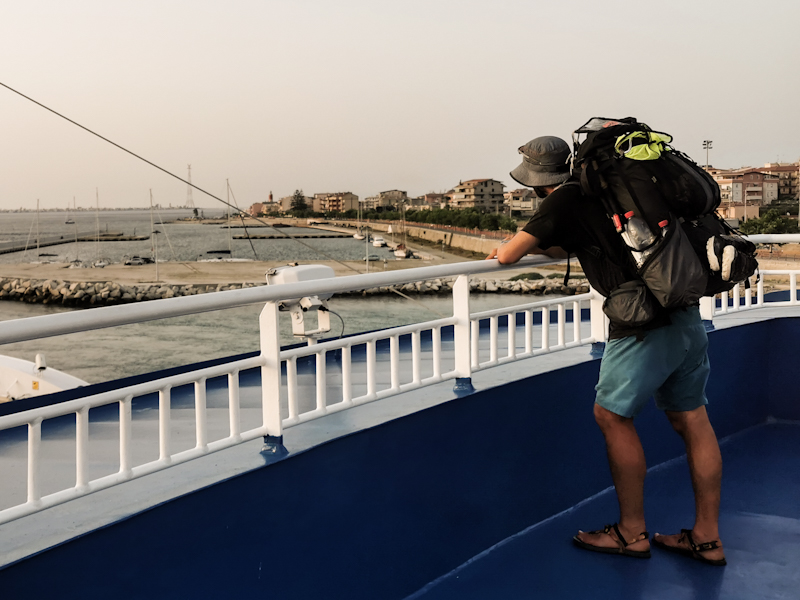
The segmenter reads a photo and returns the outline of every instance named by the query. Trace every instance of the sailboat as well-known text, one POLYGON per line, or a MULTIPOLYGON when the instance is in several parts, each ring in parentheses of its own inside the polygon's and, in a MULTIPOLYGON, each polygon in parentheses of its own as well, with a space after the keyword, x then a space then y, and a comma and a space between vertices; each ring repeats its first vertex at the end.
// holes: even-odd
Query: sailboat
MULTIPOLYGON (((70 210, 69 206, 67 206, 66 213, 66 217, 65 224, 71 225, 76 223, 70 214, 70 210)), ((75 203, 75 199, 73 196, 73 204, 75 203)))
POLYGON ((99 256, 100 242, 100 235, 99 212, 99 189, 96 188, 96 256, 95 260, 92 264, 93 267, 98 268, 103 268, 109 264, 109 261, 99 256))
POLYGON ((227 220, 228 242, 228 249, 224 249, 210 250, 205 253, 207 254, 224 254, 231 255, 232 251, 232 239, 230 215, 230 189, 229 182, 226 178, 226 198, 228 206, 227 207, 227 220))
POLYGON ((207 255, 228 255, 227 257, 219 256, 213 256, 210 258, 203 258, 201 254, 196 262, 253 262, 255 259, 247 258, 231 258, 232 252, 231 208, 230 197, 231 188, 229 184, 229 180, 226 179, 227 220, 228 240, 228 249, 211 250, 206 252, 207 255))
POLYGON ((362 233, 361 218, 361 213, 362 209, 361 204, 359 201, 358 210, 358 221, 357 232, 352 237, 357 240, 361 240, 365 239, 365 235, 362 233))
POLYGON ((403 204, 402 209, 402 221, 403 239, 403 243, 399 244, 394 250, 394 254, 397 259, 404 259, 413 257, 413 252, 407 248, 406 244, 407 238, 406 232, 405 211, 405 204, 403 204))
POLYGON ((39 216, 39 199, 37 199, 36 224, 36 234, 37 262, 42 263, 47 263, 51 261, 47 260, 42 260, 42 256, 50 257, 55 255, 48 253, 40 253, 40 239, 39 216))

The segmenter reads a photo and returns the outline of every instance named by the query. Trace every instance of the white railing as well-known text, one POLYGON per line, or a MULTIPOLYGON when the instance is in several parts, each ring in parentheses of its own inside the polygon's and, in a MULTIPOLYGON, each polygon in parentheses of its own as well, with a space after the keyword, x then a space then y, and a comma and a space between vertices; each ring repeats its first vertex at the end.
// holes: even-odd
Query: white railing
MULTIPOLYGON (((473 325, 469 309, 469 275, 504 269, 497 261, 477 261, 473 262, 239 290, 0 322, 0 343, 9 343, 265 302, 260 318, 260 356, 104 392, 57 404, 0 417, 0 432, 19 427, 27 427, 27 501, 0 510, 0 524, 73 499, 231 446, 262 437, 280 440, 284 429, 372 401, 455 378, 469 378, 472 371, 470 328, 479 326, 476 320, 473 325), (284 299, 349 291, 452 276, 457 277, 453 290, 454 313, 451 317, 384 330, 282 351, 279 346, 279 302, 284 299), (43 493, 42 476, 42 424, 48 420, 75 416, 75 483, 51 493, 43 493), (89 479, 89 411, 97 407, 117 405, 119 430, 118 471, 93 479, 89 479), (133 457, 132 406, 135 399, 150 394, 158 394, 158 419, 156 435, 144 436, 158 445, 157 459, 135 464, 133 457), (173 389, 187 385, 193 386, 195 441, 191 449, 175 450, 171 422, 173 389), (239 372, 256 368, 261 370, 261 425, 241 432, 239 372), (219 377, 228 378, 227 435, 210 440, 206 399, 206 380, 219 377), (341 399, 329 398, 328 357, 336 355, 341 383, 341 399), (380 384, 377 345, 386 341, 389 346, 389 385, 380 384), (314 358, 315 386, 301 386, 298 382, 298 361, 314 358), (400 369, 400 343, 405 336, 411 339, 411 369, 400 369), (444 356, 441 331, 446 327, 453 327, 453 351, 450 365, 444 356), (313 408, 303 411, 301 393, 314 387, 313 408), (353 367, 353 350, 364 352, 362 370, 353 367), (421 339, 430 334, 430 349, 423 352, 421 339), (352 375, 364 375, 361 393, 352 375)), ((554 261, 534 256, 513 267, 540 265, 554 261)), ((557 300, 544 303, 564 312, 557 300)), ((584 344, 595 340, 583 337, 584 344)))
MULTIPOLYGON (((594 292, 473 314, 470 310, 469 275, 504 269, 497 261, 479 261, 457 264, 262 287, 38 317, 0 323, 0 344, 265 302, 260 317, 260 355, 1 417, 0 432, 22 426, 27 428, 27 500, 0 511, 1 524, 87 494, 260 437, 281 440, 284 429, 363 404, 452 379, 469 378, 473 372, 517 360, 605 340, 607 320, 602 312, 602 297, 594 292), (453 287, 453 316, 285 350, 279 348, 279 301, 287 299, 393 285, 444 277, 457 277, 453 287), (75 473, 74 484, 45 494, 42 479, 42 422, 75 415, 75 473), (118 406, 118 471, 93 479, 89 479, 89 410, 108 405, 118 406), (132 412, 133 400, 149 394, 158 394, 157 434, 147 438, 157 440, 157 459, 135 463, 132 412), (194 412, 194 446, 183 450, 175 448, 171 424, 173 389, 187 385, 193 386, 194 412), (260 402, 260 425, 241 431, 239 372, 258 367, 261 373, 260 402), (210 439, 206 396, 206 381, 220 377, 227 378, 227 435, 210 439), (388 382, 385 369, 377 345, 388 344, 388 382), (445 354, 442 330, 452 328, 453 341, 445 354), (409 353, 400 351, 401 343, 410 343, 410 363, 401 368, 409 353), (300 378, 313 373, 314 385, 300 385, 300 378), (581 309, 589 309, 589 324, 581 322, 581 309), (502 343, 500 320, 505 316, 508 321, 502 343), (488 321, 488 336, 480 336, 481 322, 488 321), (523 314, 524 324, 518 331, 516 315, 523 314), (313 362, 305 371, 298 365, 313 362), (331 391, 342 388, 338 399, 331 391), (573 310, 571 325, 566 311, 573 310)), ((724 295, 722 305, 714 314, 763 306, 763 283, 759 284, 755 301, 747 294, 743 306, 739 306, 739 288, 734 288, 732 306, 724 295)), ((769 271, 762 274, 789 275, 792 301, 777 304, 796 304, 797 275, 796 271, 769 271)), ((538 257, 526 259, 512 268, 552 262, 538 257)))
POLYGON ((715 316, 719 316, 729 313, 745 311, 765 307, 777 308, 787 306, 795 306, 799 304, 797 297, 797 280, 800 270, 762 270, 758 282, 755 286, 748 287, 743 284, 738 284, 729 292, 723 292, 716 298, 701 298, 701 314, 705 320, 712 320, 715 316), (788 277, 789 289, 789 299, 785 301, 775 301, 765 302, 764 280, 765 276, 775 276, 788 277))
POLYGON ((595 290, 585 294, 476 313, 471 315, 471 371, 475 372, 490 367, 572 347, 604 341, 607 324, 602 309, 602 297, 595 290), (489 320, 488 359, 482 361, 481 356, 486 354, 486 349, 480 347, 479 323, 483 320, 489 320), (506 333, 505 354, 500 356, 501 343, 499 333, 500 317, 506 317, 506 333), (518 314, 523 314, 524 322, 522 349, 518 349, 516 318, 518 314), (582 308, 590 310, 590 320, 588 328, 583 325, 581 314, 582 308), (572 320, 568 321, 566 312, 572 309, 572 320), (535 327, 535 316, 539 317, 540 327, 535 327), (571 330, 567 327, 571 321, 571 330))

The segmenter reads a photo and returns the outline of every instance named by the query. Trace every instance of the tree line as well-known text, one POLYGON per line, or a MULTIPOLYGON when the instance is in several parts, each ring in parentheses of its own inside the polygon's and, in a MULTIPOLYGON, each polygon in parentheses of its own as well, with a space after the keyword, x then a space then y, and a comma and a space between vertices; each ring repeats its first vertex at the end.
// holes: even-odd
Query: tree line
POLYGON ((773 207, 765 213, 759 218, 751 219, 740 224, 739 229, 741 233, 746 235, 757 234, 777 234, 800 233, 800 228, 798 225, 796 218, 788 218, 783 216, 782 211, 773 207))
MULTIPOLYGON (((405 211, 405 220, 410 222, 443 225, 491 231, 503 230, 516 233, 518 225, 516 220, 508 216, 494 213, 484 212, 476 208, 455 209, 451 208, 438 208, 427 210, 413 210, 409 209, 405 211)), ((343 212, 327 213, 320 213, 311 211, 307 204, 302 190, 296 190, 292 197, 289 213, 293 216, 302 218, 317 217, 352 219, 358 218, 358 210, 352 209, 343 212)), ((379 210, 369 209, 362 213, 361 218, 365 220, 400 220, 404 217, 401 211, 393 210, 379 210)))

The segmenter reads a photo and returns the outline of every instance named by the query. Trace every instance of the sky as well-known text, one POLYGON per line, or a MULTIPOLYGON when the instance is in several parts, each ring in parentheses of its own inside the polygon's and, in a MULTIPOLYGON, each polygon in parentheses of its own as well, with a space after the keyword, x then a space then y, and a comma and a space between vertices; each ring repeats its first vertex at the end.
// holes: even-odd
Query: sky
MULTIPOLYGON (((712 140, 711 165, 728 168, 800 159, 800 1, 778 0, 762 4, 742 1, 474 0, 328 0, 30 0, 0 4, 0 81, 185 179, 189 163, 194 184, 224 198, 227 178, 236 203, 243 207, 303 190, 307 194, 350 191, 362 198, 398 188, 413 196, 450 189, 461 180, 493 177, 513 189, 519 187, 507 174, 519 163, 518 147, 540 135, 568 136, 591 117, 633 117, 674 136, 674 145, 704 164, 703 140, 712 140)), ((187 201, 187 186, 0 86, 0 209, 71 206, 108 207, 148 206, 150 190, 157 204, 178 206, 187 201)), ((198 208, 220 205, 196 189, 191 197, 198 208)))

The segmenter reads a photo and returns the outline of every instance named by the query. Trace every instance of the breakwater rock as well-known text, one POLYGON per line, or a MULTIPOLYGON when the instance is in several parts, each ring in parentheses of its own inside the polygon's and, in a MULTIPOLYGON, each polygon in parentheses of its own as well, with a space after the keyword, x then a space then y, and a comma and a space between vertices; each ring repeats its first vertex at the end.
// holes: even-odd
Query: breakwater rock
POLYGON ((73 282, 57 280, 44 280, 0 278, 0 300, 15 300, 32 303, 51 304, 80 307, 104 306, 168 298, 250 287, 255 287, 256 284, 186 285, 153 284, 123 285, 113 281, 101 282, 73 282))
MULTIPOLYGON (((14 278, 0 278, 0 300, 13 300, 32 303, 57 304, 73 307, 95 307, 137 302, 253 287, 266 284, 245 283, 237 284, 195 284, 179 285, 148 283, 133 285, 124 285, 113 281, 101 282, 73 282, 57 280, 41 280, 14 278)), ((477 293, 529 293, 538 295, 549 294, 572 295, 589 291, 588 283, 583 279, 572 279, 567 287, 560 279, 550 279, 513 281, 473 279, 470 283, 470 290, 477 293)), ((347 297, 401 293, 406 294, 445 294, 451 292, 454 279, 434 279, 396 286, 371 288, 335 295, 339 297, 347 297)))
MULTIPOLYGON (((552 294, 565 295, 572 295, 589 292, 589 283, 584 279, 571 278, 567 286, 563 286, 563 277, 556 279, 522 280, 512 281, 508 280, 470 279, 470 291, 477 293, 528 293, 538 295, 552 294)), ((400 285, 366 289, 337 295, 338 296, 362 296, 394 293, 399 292, 405 294, 428 294, 451 293, 455 279, 434 279, 400 285)))

